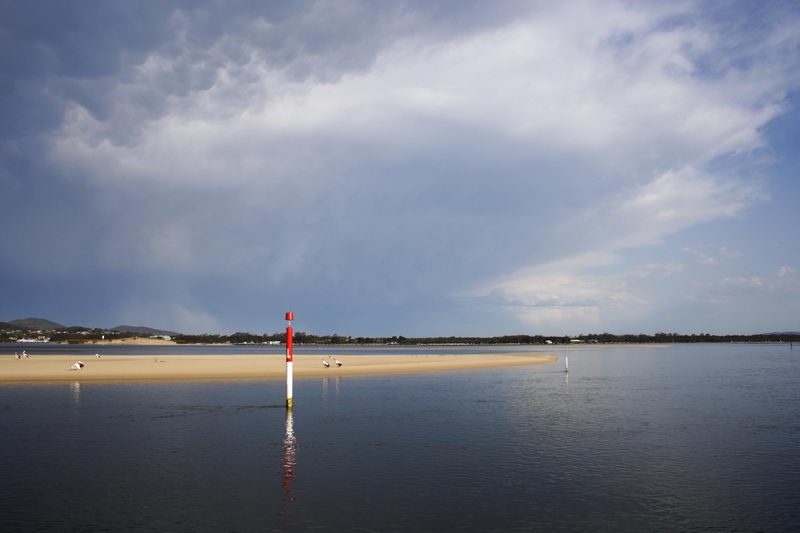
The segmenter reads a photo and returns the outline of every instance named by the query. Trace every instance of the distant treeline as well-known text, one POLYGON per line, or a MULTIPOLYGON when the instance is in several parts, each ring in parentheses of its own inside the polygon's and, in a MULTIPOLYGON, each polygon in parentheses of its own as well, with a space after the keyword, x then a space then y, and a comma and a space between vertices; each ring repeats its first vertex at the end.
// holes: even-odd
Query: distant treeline
MULTIPOLYGON (((637 334, 617 335, 606 333, 581 335, 576 337, 562 337, 535 335, 513 335, 489 337, 405 337, 401 336, 383 337, 355 337, 336 335, 316 335, 304 332, 294 332, 293 341, 299 344, 390 344, 408 345, 429 344, 463 344, 478 345, 501 344, 544 344, 550 341, 555 344, 570 344, 575 340, 587 343, 682 343, 735 342, 800 342, 800 333, 749 335, 714 335, 705 333, 686 335, 675 333, 637 334)), ((210 344, 214 343, 255 344, 274 342, 286 342, 286 333, 279 333, 259 335, 243 332, 238 332, 231 335, 179 335, 173 339, 179 343, 199 343, 210 344)))
MULTIPOLYGON (((380 337, 354 337, 335 334, 331 335, 317 335, 300 331, 294 333, 294 342, 300 344, 344 345, 349 344, 396 344, 400 345, 451 344, 485 345, 494 344, 545 344, 549 341, 554 344, 568 344, 578 341, 586 343, 656 343, 767 342, 800 342, 800 333, 796 332, 749 335, 714 335, 706 333, 688 335, 676 333, 636 334, 617 335, 608 333, 583 334, 576 337, 532 335, 512 335, 488 337, 406 337, 402 336, 380 337)), ((242 344, 285 343, 286 337, 284 332, 269 334, 254 334, 246 332, 238 332, 231 335, 208 334, 192 335, 177 334, 171 337, 178 343, 187 344, 242 344)), ((58 332, 52 331, 47 334, 51 342, 84 342, 103 339, 108 340, 128 338, 138 334, 97 328, 69 327, 58 332)), ((0 331, 0 342, 13 342, 27 334, 20 331, 0 331)), ((138 333, 141 338, 149 335, 138 333)))

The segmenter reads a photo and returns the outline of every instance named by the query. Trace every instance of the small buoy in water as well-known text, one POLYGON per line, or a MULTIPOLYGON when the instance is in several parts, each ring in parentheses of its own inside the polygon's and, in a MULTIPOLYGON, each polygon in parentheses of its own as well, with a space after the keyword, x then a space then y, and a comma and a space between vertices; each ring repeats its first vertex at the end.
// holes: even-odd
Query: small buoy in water
POLYGON ((569 372, 568 361, 568 356, 565 356, 565 368, 564 372, 569 372))

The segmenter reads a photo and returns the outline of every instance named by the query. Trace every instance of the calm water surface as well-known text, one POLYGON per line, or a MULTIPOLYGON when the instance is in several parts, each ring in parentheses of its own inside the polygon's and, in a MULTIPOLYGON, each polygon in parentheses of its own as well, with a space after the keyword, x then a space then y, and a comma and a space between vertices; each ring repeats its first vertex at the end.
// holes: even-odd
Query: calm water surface
MULTIPOLYGON (((124 345, 32 343, 0 343, 0 356, 8 355, 25 350, 32 356, 49 355, 78 355, 87 356, 99 353, 103 355, 146 356, 161 355, 234 355, 257 354, 285 354, 285 345, 231 345, 227 344, 211 345, 124 345)), ((305 345, 294 343, 294 352, 299 355, 334 354, 377 355, 398 354, 396 355, 425 353, 438 354, 486 353, 511 353, 523 351, 547 351, 548 347, 543 345, 533 346, 507 345, 487 345, 478 347, 470 345, 432 345, 428 346, 404 345, 305 345)))
POLYGON ((679 345, 667 348, 625 348, 569 349, 570 374, 562 373, 563 363, 511 369, 384 377, 311 379, 295 381, 295 410, 289 419, 283 406, 284 384, 279 381, 28 385, 0 386, 0 421, 3 435, 0 450, 0 530, 5 531, 788 531, 800 531, 800 352, 785 345, 679 345))

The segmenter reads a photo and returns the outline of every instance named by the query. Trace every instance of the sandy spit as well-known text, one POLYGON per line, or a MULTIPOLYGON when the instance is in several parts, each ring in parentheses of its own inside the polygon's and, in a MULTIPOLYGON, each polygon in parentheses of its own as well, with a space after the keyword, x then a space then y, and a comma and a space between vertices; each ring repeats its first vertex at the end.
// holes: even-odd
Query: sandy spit
MULTIPOLYGON (((49 382, 226 380, 241 379, 284 379, 286 366, 284 354, 250 354, 246 355, 172 355, 150 356, 102 356, 99 360, 93 356, 38 355, 25 359, 17 359, 12 355, 0 356, 0 383, 49 382), (71 365, 80 360, 85 364, 82 370, 71 370, 71 365)), ((418 373, 520 366, 555 362, 557 356, 539 353, 516 353, 511 354, 482 354, 354 355, 335 355, 344 365, 337 367, 333 358, 327 359, 332 367, 325 369, 322 355, 294 355, 294 377, 302 378, 418 373)))

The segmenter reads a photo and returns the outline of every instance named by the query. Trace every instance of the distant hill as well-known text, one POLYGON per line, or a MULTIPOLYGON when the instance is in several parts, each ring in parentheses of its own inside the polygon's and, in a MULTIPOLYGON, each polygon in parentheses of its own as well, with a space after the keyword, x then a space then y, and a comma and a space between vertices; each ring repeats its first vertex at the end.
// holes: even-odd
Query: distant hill
POLYGON ((800 332, 773 332, 771 333, 764 333, 760 335, 780 336, 799 335, 800 335, 800 332))
POLYGON ((173 336, 180 335, 180 333, 141 326, 120 325, 111 329, 121 333, 132 333, 142 335, 164 335, 173 336))
POLYGON ((13 324, 6 322, 0 322, 0 331, 7 330, 16 330, 20 329, 20 326, 17 326, 13 324))
POLYGON ((30 317, 30 318, 11 320, 9 323, 13 325, 18 329, 29 330, 61 330, 65 329, 65 326, 45 319, 30 317))

